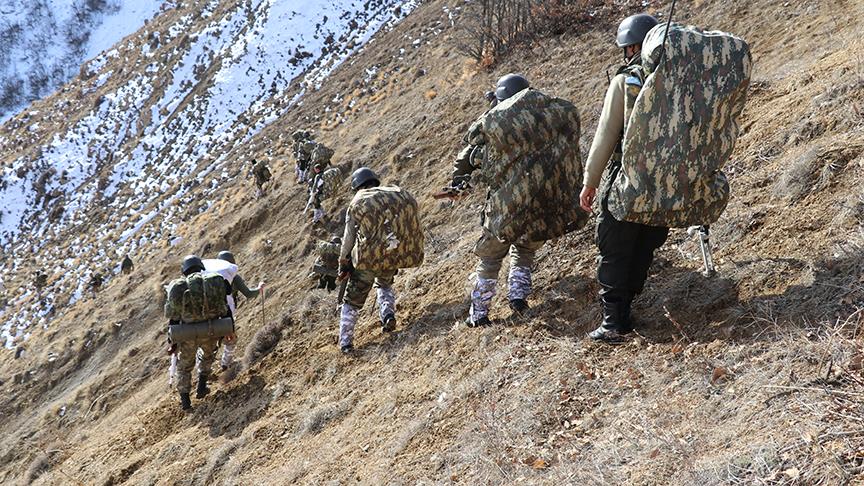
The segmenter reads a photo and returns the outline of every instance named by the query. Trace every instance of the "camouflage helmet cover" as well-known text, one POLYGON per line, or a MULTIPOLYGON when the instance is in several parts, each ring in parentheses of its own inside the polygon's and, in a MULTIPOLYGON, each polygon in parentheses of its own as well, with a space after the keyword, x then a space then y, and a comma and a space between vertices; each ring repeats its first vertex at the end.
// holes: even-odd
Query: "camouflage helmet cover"
POLYGON ((641 44, 649 31, 658 24, 658 20, 650 14, 644 13, 628 16, 620 23, 617 31, 616 40, 617 46, 622 48, 633 45, 641 44))

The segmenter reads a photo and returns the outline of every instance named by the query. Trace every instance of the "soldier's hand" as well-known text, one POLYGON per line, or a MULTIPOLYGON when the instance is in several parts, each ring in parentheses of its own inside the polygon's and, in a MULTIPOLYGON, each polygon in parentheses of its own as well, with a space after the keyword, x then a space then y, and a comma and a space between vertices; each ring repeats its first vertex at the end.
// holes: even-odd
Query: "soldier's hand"
POLYGON ((167 347, 167 353, 169 356, 176 353, 177 346, 176 343, 169 343, 167 347))
POLYGON ((338 278, 341 281, 343 281, 349 277, 351 273, 355 271, 352 261, 349 259, 343 259, 339 261, 338 278))
POLYGON ((593 212, 592 211, 592 206, 596 197, 597 189, 586 186, 584 186, 580 194, 580 205, 582 209, 589 213, 593 212))
POLYGON ((236 339, 236 335, 235 333, 231 333, 231 334, 225 336, 224 339, 226 343, 231 343, 235 341, 236 339))

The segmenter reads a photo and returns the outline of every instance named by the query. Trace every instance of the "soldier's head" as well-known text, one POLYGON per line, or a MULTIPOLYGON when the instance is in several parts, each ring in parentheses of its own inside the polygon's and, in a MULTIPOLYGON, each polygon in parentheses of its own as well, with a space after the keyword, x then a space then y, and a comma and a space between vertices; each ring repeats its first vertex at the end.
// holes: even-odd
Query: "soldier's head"
POLYGON ((313 169, 316 174, 321 172, 324 168, 324 164, 320 162, 318 162, 314 164, 313 169))
POLYGON ((218 259, 229 262, 229 263, 236 264, 235 258, 233 253, 229 251, 225 250, 218 252, 217 259, 218 259))
POLYGON ((337 236, 333 236, 330 241, 330 243, 337 244, 341 245, 342 241, 341 237, 337 236))
POLYGON ((181 266, 181 271, 184 276, 190 275, 194 273, 203 271, 204 269, 203 263, 199 257, 195 255, 187 255, 183 260, 181 266))
POLYGON ((652 28, 658 24, 658 20, 650 14, 642 13, 625 18, 619 25, 616 37, 616 45, 624 50, 624 56, 627 61, 631 60, 634 56, 640 52, 642 44, 647 34, 652 28))
POLYGON ((351 186, 353 191, 356 192, 360 190, 380 186, 380 180, 375 172, 366 167, 361 167, 354 171, 351 180, 351 186))
POLYGON ((523 76, 519 74, 511 74, 513 73, 502 76, 496 83, 495 96, 497 102, 501 102, 511 97, 521 91, 530 87, 529 81, 523 76))
POLYGON ((484 93, 484 99, 489 103, 490 107, 491 108, 497 105, 497 99, 495 95, 495 91, 491 90, 484 93))

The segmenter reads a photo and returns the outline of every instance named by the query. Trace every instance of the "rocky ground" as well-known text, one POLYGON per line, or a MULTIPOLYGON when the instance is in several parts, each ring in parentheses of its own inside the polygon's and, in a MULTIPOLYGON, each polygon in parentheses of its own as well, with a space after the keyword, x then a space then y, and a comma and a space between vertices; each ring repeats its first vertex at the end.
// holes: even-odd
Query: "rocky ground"
MULTIPOLYGON (((184 237, 145 246, 131 275, 113 277, 102 291, 58 308, 46 327, 34 326, 18 360, 12 351, 2 354, 0 409, 0 482, 28 484, 405 484, 859 484, 864 482, 864 380, 860 332, 864 302, 864 70, 860 3, 842 0, 789 2, 766 0, 680 2, 680 21, 733 32, 751 42, 756 70, 739 142, 727 169, 734 194, 727 212, 713 228, 718 276, 702 277, 698 244, 682 230, 674 230, 652 269, 648 287, 635 304, 640 336, 616 348, 589 342, 583 337, 599 320, 594 273, 596 252, 590 227, 547 244, 539 253, 532 315, 516 320, 501 298, 493 308, 494 327, 475 331, 462 325, 483 190, 457 203, 433 200, 431 192, 445 184, 464 129, 485 108, 481 95, 500 74, 523 71, 538 89, 572 100, 583 114, 583 152, 593 136, 606 83, 605 69, 621 55, 611 44, 612 21, 599 20, 584 31, 536 41, 485 72, 455 50, 461 1, 426 1, 334 70, 327 79, 242 142, 206 156, 222 159, 228 173, 208 172, 184 195, 207 206, 174 220, 161 213, 152 221, 174 225, 161 234, 184 237), (381 335, 371 304, 363 310, 353 358, 340 355, 335 346, 334 294, 308 290, 314 235, 302 212, 305 196, 293 180, 287 133, 311 125, 345 168, 369 164, 386 180, 412 190, 422 206, 427 245, 425 265, 398 275, 399 323, 396 334, 381 335), (246 281, 268 280, 270 292, 265 300, 244 302, 238 310, 244 369, 213 384, 214 392, 185 415, 169 387, 159 295, 185 253, 211 254, 223 248, 234 250, 246 281), (269 153, 276 180, 259 200, 239 164, 269 153)), ((101 239, 84 221, 49 241, 37 259, 6 268, 7 288, 25 287, 34 266, 68 252, 72 234, 101 239)), ((29 130, 34 120, 15 117, 2 131, 26 153, 54 133, 29 130)), ((65 124, 50 107, 67 102, 94 104, 99 93, 82 93, 80 78, 35 109, 65 124)), ((135 225, 104 208, 88 214, 122 232, 135 225)), ((347 194, 329 203, 334 215, 347 200, 347 194)), ((256 126, 253 118, 236 126, 256 126)))

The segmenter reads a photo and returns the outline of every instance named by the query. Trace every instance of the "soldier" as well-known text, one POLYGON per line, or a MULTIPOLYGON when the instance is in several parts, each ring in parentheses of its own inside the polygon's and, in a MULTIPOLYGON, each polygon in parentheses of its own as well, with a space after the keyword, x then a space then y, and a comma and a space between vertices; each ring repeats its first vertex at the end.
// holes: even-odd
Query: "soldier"
POLYGON ((101 289, 103 282, 103 278, 101 274, 97 272, 92 275, 89 284, 90 289, 94 295, 101 289))
POLYGON ((130 255, 125 255, 121 263, 121 271, 123 274, 127 274, 131 273, 134 269, 133 262, 129 256, 130 255))
MULTIPOLYGON (((205 397, 210 391, 207 384, 218 343, 218 339, 210 337, 205 337, 179 343, 169 343, 169 354, 179 353, 177 376, 177 389, 179 393, 182 410, 191 410, 190 392, 191 388, 191 375, 195 366, 199 348, 201 355, 196 393, 196 398, 200 399, 205 397)), ((184 278, 193 274, 206 271, 202 261, 198 256, 190 255, 182 260, 181 269, 184 278)), ((226 279, 225 284, 225 297, 230 296, 231 286, 226 279)), ((181 324, 180 321, 170 320, 169 325, 181 324)))
MULTIPOLYGON (((247 299, 257 298, 263 292, 264 286, 264 282, 260 281, 258 287, 250 290, 242 277, 239 273, 234 275, 229 281, 232 290, 229 302, 229 306, 232 312, 232 317, 236 318, 236 303, 241 292, 247 299)), ((223 352, 220 361, 221 368, 224 372, 230 366, 233 361, 236 344, 236 334, 231 334, 224 339, 224 343, 223 352)), ((232 252, 226 250, 218 253, 217 259, 236 265, 235 257, 232 252)))
POLYGON ((317 250, 318 256, 313 265, 312 275, 317 276, 318 282, 316 289, 325 289, 329 292, 336 289, 336 279, 338 275, 339 260, 342 240, 339 236, 333 236, 329 242, 320 240, 317 244, 317 250))
POLYGON ((348 279, 340 316, 339 345, 342 353, 350 353, 353 349, 353 338, 356 321, 370 290, 376 288, 382 332, 392 332, 396 325, 395 306, 396 296, 392 288, 394 278, 399 268, 407 268, 421 265, 423 258, 423 234, 420 227, 416 201, 409 193, 396 186, 381 186, 378 176, 369 168, 361 167, 352 174, 351 186, 355 194, 346 212, 346 220, 339 261, 339 280, 348 279))
MULTIPOLYGON (((603 320, 600 326, 589 334, 592 339, 616 343, 634 328, 630 319, 631 302, 643 289, 654 253, 667 239, 669 228, 616 220, 609 211, 607 204, 609 186, 600 196, 600 213, 597 219, 597 243, 600 253, 600 262, 597 273, 603 310, 603 320)), ((636 99, 642 85, 641 57, 640 52, 645 35, 659 22, 652 16, 644 13, 625 18, 618 28, 616 42, 618 47, 623 48, 625 62, 611 82, 606 94, 603 108, 587 162, 579 203, 585 211, 591 211, 604 170, 609 170, 609 181, 614 180, 621 168, 622 146, 622 135, 625 131, 625 103, 636 99)))
POLYGON ((313 151, 315 147, 312 139, 314 135, 312 131, 308 130, 296 130, 292 135, 293 144, 292 147, 292 152, 295 159, 295 172, 297 183, 301 184, 307 181, 307 174, 313 151))
POLYGON ((37 298, 41 299, 41 294, 42 290, 47 284, 47 275, 40 270, 35 273, 34 279, 34 285, 37 294, 37 298))
MULTIPOLYGON (((486 214, 488 207, 484 209, 484 217, 482 235, 475 245, 474 252, 480 260, 476 270, 477 280, 471 294, 471 305, 466 324, 470 327, 485 326, 491 324, 488 314, 491 302, 497 290, 497 281, 504 257, 509 253, 511 262, 508 279, 508 296, 510 308, 517 314, 522 314, 529 309, 527 299, 531 291, 531 270, 536 252, 543 246, 544 241, 527 241, 523 240, 502 242, 492 234, 486 224, 490 216, 486 214)), ((454 194, 468 187, 472 172, 479 169, 485 155, 483 147, 469 144, 459 154, 454 164, 451 187, 444 190, 454 194)), ((509 73, 498 80, 494 94, 494 98, 489 102, 492 107, 521 91, 529 88, 529 82, 524 76, 509 73)), ((487 100, 492 97, 487 92, 487 100)))
POLYGON ((260 198, 264 194, 263 185, 270 180, 272 176, 269 168, 267 164, 264 160, 257 161, 253 158, 251 162, 252 166, 251 172, 254 177, 257 189, 256 192, 256 197, 260 198))
POLYGON ((313 215, 312 224, 318 224, 324 215, 324 211, 322 205, 322 200, 324 196, 323 191, 324 182, 323 175, 324 164, 319 161, 314 164, 313 169, 314 175, 309 184, 309 198, 305 210, 309 210, 310 206, 313 210, 313 215))

